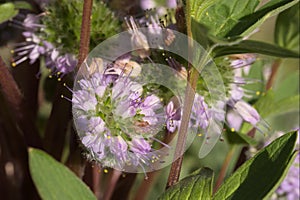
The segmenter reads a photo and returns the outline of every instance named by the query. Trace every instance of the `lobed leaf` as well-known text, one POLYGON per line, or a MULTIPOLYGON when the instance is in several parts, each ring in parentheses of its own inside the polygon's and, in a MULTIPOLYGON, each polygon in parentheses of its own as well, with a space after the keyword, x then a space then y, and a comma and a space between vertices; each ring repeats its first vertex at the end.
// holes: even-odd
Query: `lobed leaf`
POLYGON ((229 31, 239 22, 242 17, 252 14, 259 3, 259 0, 246 0, 242 1, 238 0, 217 0, 213 1, 198 1, 203 3, 198 7, 201 11, 194 12, 195 18, 198 21, 207 26, 210 31, 210 34, 221 38, 226 36, 229 31))

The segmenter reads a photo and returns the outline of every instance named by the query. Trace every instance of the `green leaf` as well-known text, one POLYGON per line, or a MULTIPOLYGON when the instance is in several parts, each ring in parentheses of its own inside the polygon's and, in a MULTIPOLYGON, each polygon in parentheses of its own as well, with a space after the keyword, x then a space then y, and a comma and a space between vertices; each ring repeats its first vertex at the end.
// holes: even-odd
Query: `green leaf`
POLYGON ((211 42, 208 35, 208 31, 206 27, 205 27, 194 19, 195 18, 191 18, 191 25, 193 37, 193 39, 199 43, 200 45, 206 49, 210 46, 211 42))
POLYGON ((0 5, 0 24, 14 17, 18 14, 18 10, 16 9, 15 8, 14 4, 12 3, 5 3, 0 5))
POLYGON ((243 199, 243 200, 264 199, 270 195, 276 188, 284 177, 293 161, 295 157, 294 148, 297 137, 297 132, 292 132, 286 134, 279 138, 263 149, 257 154, 252 158, 247 161, 231 176, 222 184, 220 188, 216 193, 213 198, 215 200, 222 200, 229 199, 234 200, 234 199, 238 200, 243 199))
POLYGON ((40 195, 43 200, 62 199, 69 199, 76 200, 87 199, 96 200, 96 198, 87 186, 72 172, 66 167, 62 164, 58 162, 46 153, 40 150, 32 148, 29 148, 29 162, 30 172, 36 187, 40 195))
POLYGON ((294 83, 299 83, 300 76, 299 71, 298 71, 290 73, 284 80, 283 80, 278 83, 274 88, 274 92, 276 93, 275 98, 276 101, 279 100, 293 96, 298 94, 300 89, 300 85, 294 83))
POLYGON ((213 172, 211 169, 207 168, 203 168, 194 172, 190 175, 180 181, 175 185, 167 190, 159 197, 159 200, 196 200, 203 199, 207 200, 211 199, 212 193, 213 172))
POLYGON ((281 115, 285 113, 296 111, 299 111, 299 109, 300 95, 296 95, 296 96, 289 97, 276 102, 273 107, 273 108, 268 115, 268 117, 272 116, 281 115))
POLYGON ((201 22, 201 19, 204 18, 205 14, 205 11, 219 0, 190 0, 190 7, 188 11, 189 16, 191 16, 197 22, 201 22))
POLYGON ((252 146, 258 145, 257 144, 258 142, 252 138, 248 136, 245 134, 238 132, 232 132, 228 129, 225 130, 227 130, 225 136, 227 140, 230 144, 248 144, 252 146))
POLYGON ((25 1, 18 1, 14 2, 14 4, 15 8, 20 9, 34 10, 33 9, 33 8, 30 3, 29 3, 25 1))
POLYGON ((254 106, 263 118, 267 118, 276 116, 277 115, 281 115, 286 113, 295 111, 299 111, 299 107, 300 95, 291 96, 283 99, 281 99, 278 101, 276 101, 276 93, 275 93, 271 90, 269 90, 266 95, 262 97, 258 100, 254 106))
POLYGON ((226 33, 226 37, 230 37, 239 35, 246 36, 248 35, 261 25, 265 20, 277 14, 290 7, 294 5, 299 1, 297 0, 270 0, 270 1, 253 13, 249 13, 249 14, 239 19, 237 23, 233 26, 231 30, 226 33))
POLYGON ((279 46, 266 43, 258 41, 248 40, 244 40, 239 43, 229 46, 218 46, 214 49, 213 54, 214 57, 218 57, 228 55, 234 54, 249 53, 256 53, 273 56, 279 57, 294 58, 299 58, 299 54, 290 50, 283 48, 279 46))
POLYGON ((193 0, 191 4, 191 13, 194 18, 199 22, 207 26, 211 34, 220 37, 226 36, 229 31, 238 23, 241 18, 254 12, 255 9, 260 2, 257 0, 243 0, 245 1, 237 0, 224 0, 206 1, 202 0, 202 1, 193 0))
POLYGON ((281 46, 291 50, 299 52, 299 39, 300 35, 299 32, 300 22, 299 18, 300 14, 299 7, 299 3, 292 7, 279 14, 279 15, 276 22, 275 31, 275 43, 281 46))

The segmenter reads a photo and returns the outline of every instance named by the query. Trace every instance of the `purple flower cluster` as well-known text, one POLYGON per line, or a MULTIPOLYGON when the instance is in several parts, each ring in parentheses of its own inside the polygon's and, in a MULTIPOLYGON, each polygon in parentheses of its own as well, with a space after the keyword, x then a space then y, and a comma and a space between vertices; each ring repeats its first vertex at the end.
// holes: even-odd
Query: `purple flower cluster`
POLYGON ((16 54, 13 60, 12 65, 14 67, 27 60, 29 60, 29 63, 32 64, 36 62, 41 56, 45 57, 46 62, 46 66, 53 74, 57 75, 62 76, 73 71, 77 64, 77 60, 74 55, 68 54, 60 55, 60 52, 50 43, 40 37, 39 38, 39 34, 44 29, 43 25, 39 23, 40 19, 39 15, 28 14, 24 20, 22 24, 22 28, 24 29, 23 35, 26 41, 21 43, 16 44, 16 48, 11 52, 16 54))
POLYGON ((155 136, 163 125, 165 119, 162 105, 159 98, 152 94, 148 95, 143 93, 143 87, 138 83, 131 80, 130 77, 121 75, 117 78, 112 78, 110 74, 95 72, 89 76, 81 79, 77 82, 78 87, 74 89, 72 101, 73 105, 73 113, 77 130, 82 143, 88 150, 90 159, 100 163, 104 167, 110 167, 122 170, 131 170, 127 168, 139 168, 143 170, 152 163, 156 161, 158 158, 151 146, 154 140, 156 141, 155 136))

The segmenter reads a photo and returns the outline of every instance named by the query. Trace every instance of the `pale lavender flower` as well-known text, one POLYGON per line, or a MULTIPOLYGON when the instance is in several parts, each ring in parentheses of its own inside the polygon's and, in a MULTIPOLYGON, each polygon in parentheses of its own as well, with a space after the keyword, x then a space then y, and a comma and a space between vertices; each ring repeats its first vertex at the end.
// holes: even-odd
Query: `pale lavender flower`
POLYGON ((199 128, 199 127, 204 130, 205 129, 207 128, 209 124, 210 114, 208 111, 208 106, 204 101, 204 97, 198 94, 195 95, 194 103, 192 109, 191 116, 191 127, 195 128, 199 128))
POLYGON ((120 136, 117 136, 112 138, 112 142, 110 148, 111 153, 113 153, 116 159, 117 163, 121 166, 123 166, 128 159, 128 146, 125 140, 120 136))
POLYGON ((140 5, 143 10, 154 8, 156 7, 156 2, 153 0, 141 0, 140 5))
POLYGON ((237 113, 247 122, 253 125, 254 127, 260 120, 260 116, 256 109, 247 103, 243 101, 239 101, 235 103, 234 108, 237 113))
POLYGON ((43 41, 37 36, 33 33, 29 32, 23 32, 23 36, 25 37, 25 42, 17 44, 16 43, 17 48, 15 48, 12 52, 16 54, 16 56, 13 61, 12 66, 16 66, 21 63, 27 60, 30 60, 29 64, 33 64, 40 56, 45 54, 46 53, 46 49, 45 44, 47 45, 48 44, 44 41, 43 41))
POLYGON ((140 109, 139 114, 140 114, 144 115, 143 120, 148 123, 148 124, 153 125, 159 122, 159 118, 156 113, 156 110, 161 109, 162 107, 160 103, 160 99, 157 96, 153 95, 149 95, 142 101, 141 102, 139 108, 140 109))
POLYGON ((232 132, 237 131, 239 131, 243 122, 243 118, 234 110, 229 110, 227 113, 226 118, 228 125, 230 128, 232 132))
POLYGON ((45 62, 46 67, 52 71, 52 72, 57 70, 54 69, 56 68, 56 64, 55 62, 59 55, 59 51, 56 48, 55 49, 51 43, 52 47, 52 49, 49 49, 48 53, 46 57, 45 62))
POLYGON ((56 67, 57 71, 63 74, 66 74, 72 72, 75 68, 77 64, 77 60, 74 55, 70 54, 64 54, 66 55, 59 56, 56 60, 56 67))
POLYGON ((167 130, 171 132, 171 133, 175 132, 175 131, 178 127, 179 129, 181 116, 180 109, 176 109, 174 105, 173 101, 170 101, 167 106, 165 110, 167 118, 166 120, 166 124, 167 130))
POLYGON ((40 17, 41 15, 28 14, 22 23, 22 28, 26 30, 23 34, 25 38, 25 42, 20 43, 16 44, 16 48, 12 52, 16 54, 16 56, 13 61, 12 64, 13 67, 27 60, 29 60, 31 64, 35 63, 41 56, 45 57, 46 66, 53 74, 57 75, 62 76, 73 71, 77 64, 77 60, 73 54, 67 54, 61 55, 59 51, 49 42, 43 39, 39 36, 40 32, 39 31, 45 26, 39 23, 40 17))
POLYGON ((109 79, 110 74, 105 74, 105 70, 101 73, 93 73, 88 79, 84 78, 76 82, 78 87, 73 92, 73 96, 72 100, 73 106, 73 114, 76 116, 74 120, 83 145, 88 149, 89 153, 88 157, 101 163, 105 167, 114 167, 120 170, 131 165, 139 166, 143 169, 151 163, 152 158, 157 156, 152 152, 151 143, 159 127, 163 126, 164 116, 160 114, 162 107, 160 100, 157 96, 143 94, 143 87, 138 83, 133 81, 128 77, 119 76, 116 80, 109 79))
POLYGON ((167 7, 170 8, 176 8, 177 4, 176 0, 167 0, 166 3, 167 3, 167 7))
POLYGON ((147 154, 151 151, 151 147, 149 143, 150 142, 148 142, 143 138, 134 138, 131 143, 131 145, 130 149, 135 153, 143 155, 147 154))
POLYGON ((24 19, 23 24, 24 28, 28 30, 33 32, 39 30, 37 29, 42 28, 45 26, 41 24, 40 23, 40 16, 38 15, 31 14, 27 14, 26 18, 24 19))
POLYGON ((91 94, 90 92, 83 90, 78 90, 73 93, 73 97, 72 101, 74 108, 78 109, 82 111, 89 112, 87 111, 92 111, 96 109, 97 101, 97 100, 94 94, 91 94))
POLYGON ((231 99, 235 101, 238 101, 242 99, 244 95, 244 89, 241 87, 235 84, 231 84, 230 86, 231 86, 229 93, 231 95, 231 99))

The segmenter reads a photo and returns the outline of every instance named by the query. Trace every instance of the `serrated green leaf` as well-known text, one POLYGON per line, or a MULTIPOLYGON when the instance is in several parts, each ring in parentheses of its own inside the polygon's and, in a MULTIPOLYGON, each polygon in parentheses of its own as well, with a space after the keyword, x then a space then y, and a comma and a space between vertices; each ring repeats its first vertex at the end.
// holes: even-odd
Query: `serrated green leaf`
POLYGON ((205 11, 219 0, 190 0, 190 7, 188 12, 191 17, 197 22, 201 22, 201 19, 204 18, 205 14, 205 11))
POLYGON ((14 2, 14 4, 15 8, 20 9, 34 10, 33 9, 33 8, 30 3, 29 3, 25 1, 18 1, 14 2))
POLYGON ((207 26, 213 36, 224 37, 239 21, 243 17, 252 13, 253 13, 259 2, 258 0, 246 0, 242 1, 238 0, 226 0, 204 1, 197 1, 195 0, 191 2, 196 2, 194 8, 192 4, 192 11, 195 10, 194 12, 191 12, 193 17, 199 22, 207 26))
POLYGON ((205 27, 201 24, 197 22, 194 18, 191 18, 191 23, 193 38, 196 41, 203 47, 206 49, 209 47, 210 43, 211 43, 208 35, 208 31, 206 27, 205 27))
POLYGON ((299 15, 300 17, 299 4, 299 3, 292 7, 279 14, 279 15, 276 22, 275 31, 275 43, 281 46, 291 50, 299 52, 299 41, 300 33, 299 35, 300 24, 299 15))
POLYGON ((203 199, 207 200, 211 199, 212 193, 213 172, 211 169, 207 168, 202 168, 192 173, 192 174, 185 178, 180 181, 175 185, 167 190, 157 199, 161 200, 196 200, 203 199))
POLYGON ((58 162, 46 153, 38 149, 30 148, 29 151, 29 162, 30 172, 36 187, 40 195, 43 200, 65 199, 69 199, 76 200, 87 199, 96 200, 96 198, 88 187, 73 173, 66 167, 62 164, 58 162))
POLYGON ((286 173, 289 167, 292 163, 295 156, 294 151, 295 144, 297 137, 297 132, 288 133, 277 139, 269 145, 261 150, 252 158, 247 161, 231 176, 224 182, 214 196, 212 200, 224 200, 229 199, 234 200, 234 199, 238 200, 243 199, 243 200, 264 199, 270 195, 276 188, 286 173))
POLYGON ((239 36, 237 35, 245 36, 249 35, 252 32, 257 28, 267 19, 294 5, 299 1, 297 0, 270 0, 270 1, 253 13, 251 13, 239 19, 237 24, 236 22, 235 26, 226 34, 226 37, 239 36))
POLYGON ((249 53, 256 53, 273 56, 279 57, 292 58, 299 58, 299 54, 290 50, 281 47, 276 45, 271 44, 258 41, 248 40, 244 40, 240 42, 240 43, 229 46, 219 46, 214 49, 213 54, 214 57, 218 57, 228 55, 234 54, 249 53))
POLYGON ((19 11, 16 9, 13 3, 5 3, 0 5, 0 24, 8 20, 9 20, 18 14, 19 11))

